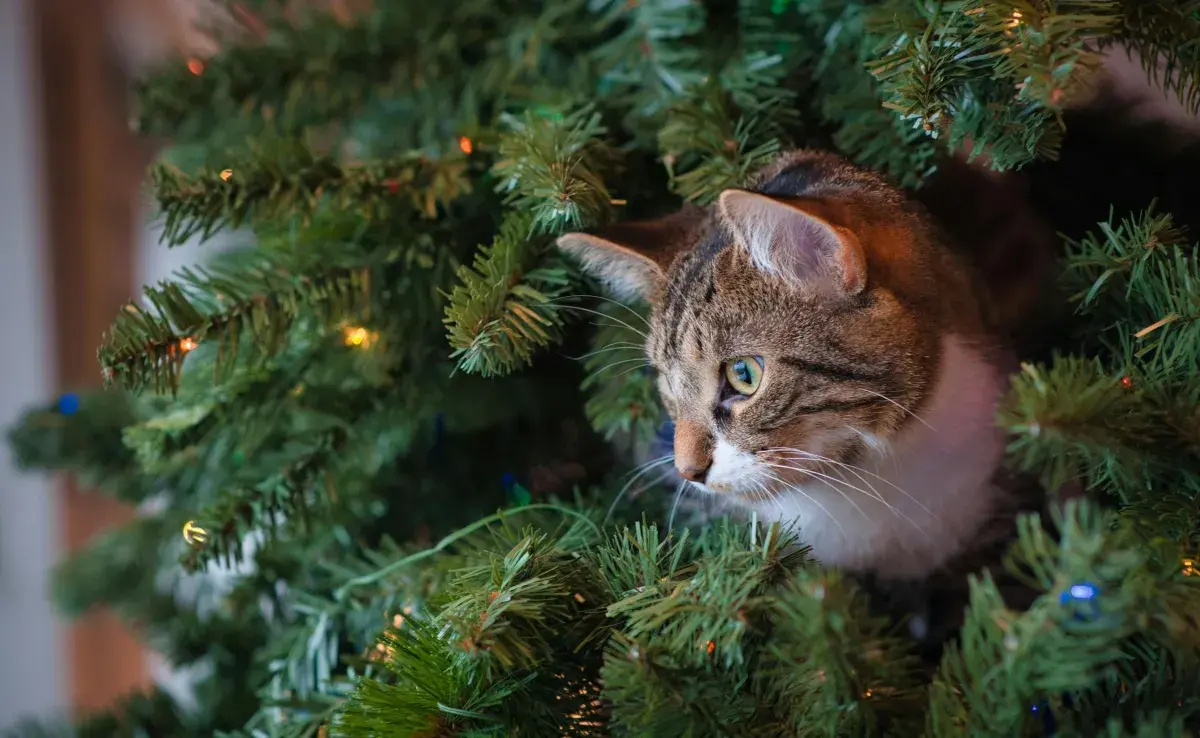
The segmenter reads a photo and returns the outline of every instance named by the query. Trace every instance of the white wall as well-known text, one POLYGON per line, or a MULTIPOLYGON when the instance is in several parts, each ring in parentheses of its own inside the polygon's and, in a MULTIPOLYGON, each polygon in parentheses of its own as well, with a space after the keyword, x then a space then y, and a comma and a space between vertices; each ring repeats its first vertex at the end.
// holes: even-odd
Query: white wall
MULTIPOLYGON (((25 0, 0 0, 0 428, 6 429, 26 405, 50 397, 54 386, 51 302, 40 207, 41 185, 36 136, 37 127, 31 21, 25 0)), ((59 643, 60 628, 48 598, 48 573, 59 549, 59 497, 50 479, 16 474, 6 443, 0 441, 0 731, 20 716, 53 714, 65 705, 65 683, 59 643)))

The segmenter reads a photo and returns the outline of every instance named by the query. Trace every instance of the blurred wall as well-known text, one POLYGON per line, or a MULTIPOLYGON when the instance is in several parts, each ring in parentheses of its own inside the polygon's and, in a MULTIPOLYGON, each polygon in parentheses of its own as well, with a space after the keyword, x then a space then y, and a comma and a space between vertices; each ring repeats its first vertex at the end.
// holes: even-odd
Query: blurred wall
MULTIPOLYGON (((37 142, 38 116, 32 25, 26 0, 0 0, 0 427, 7 428, 27 404, 50 397, 56 382, 52 356, 53 324, 40 195, 42 188, 37 142)), ((21 715, 50 715, 66 705, 60 646, 61 633, 48 598, 48 573, 60 547, 59 498, 54 484, 48 478, 19 475, 13 470, 7 444, 0 442, 0 730, 21 715)))

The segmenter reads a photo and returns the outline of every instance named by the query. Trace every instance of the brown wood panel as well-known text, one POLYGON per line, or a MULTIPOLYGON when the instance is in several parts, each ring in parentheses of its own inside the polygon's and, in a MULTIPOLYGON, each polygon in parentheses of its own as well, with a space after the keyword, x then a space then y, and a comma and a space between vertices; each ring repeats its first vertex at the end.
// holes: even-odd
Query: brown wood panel
MULTIPOLYGON (((43 186, 52 278, 56 354, 59 385, 64 389, 96 385, 101 381, 95 349, 114 314, 133 291, 132 279, 136 237, 135 205, 140 165, 128 126, 122 83, 103 30, 110 8, 108 0, 32 0, 38 43, 42 101, 43 186)), ((119 696, 146 686, 148 679, 143 649, 135 637, 109 613, 99 612, 81 618, 69 630, 67 649, 70 700, 79 713, 109 707, 119 696)), ((62 528, 67 549, 73 551, 100 531, 131 518, 131 510, 65 480, 62 501, 62 528)))

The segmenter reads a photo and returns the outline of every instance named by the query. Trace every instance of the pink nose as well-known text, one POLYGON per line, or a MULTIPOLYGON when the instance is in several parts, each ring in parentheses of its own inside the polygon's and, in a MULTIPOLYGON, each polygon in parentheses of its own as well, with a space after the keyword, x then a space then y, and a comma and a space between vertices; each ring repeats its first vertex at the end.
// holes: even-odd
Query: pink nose
POLYGON ((679 474, 686 479, 693 482, 702 483, 704 480, 711 465, 699 466, 690 465, 692 466, 678 467, 679 474))

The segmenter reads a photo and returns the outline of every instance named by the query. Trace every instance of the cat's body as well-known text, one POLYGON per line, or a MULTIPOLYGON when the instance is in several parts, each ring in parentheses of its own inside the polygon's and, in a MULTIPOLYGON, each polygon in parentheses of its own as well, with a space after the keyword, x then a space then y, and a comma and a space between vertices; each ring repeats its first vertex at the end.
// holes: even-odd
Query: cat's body
MULTIPOLYGON (((920 579, 989 536, 984 531, 1012 501, 997 476, 1005 444, 994 414, 1013 364, 1009 347, 1014 319, 1025 317, 1036 303, 1030 291, 1002 294, 964 250, 954 248, 922 208, 875 176, 828 154, 801 151, 786 155, 761 174, 751 191, 728 190, 711 212, 687 211, 660 223, 631 225, 599 235, 572 234, 559 242, 619 291, 647 296, 654 307, 647 351, 659 374, 663 399, 676 424, 675 463, 681 474, 696 486, 768 518, 797 523, 806 542, 823 562, 892 579, 920 579)), ((1049 260, 1029 264, 1033 273, 1049 260)))

